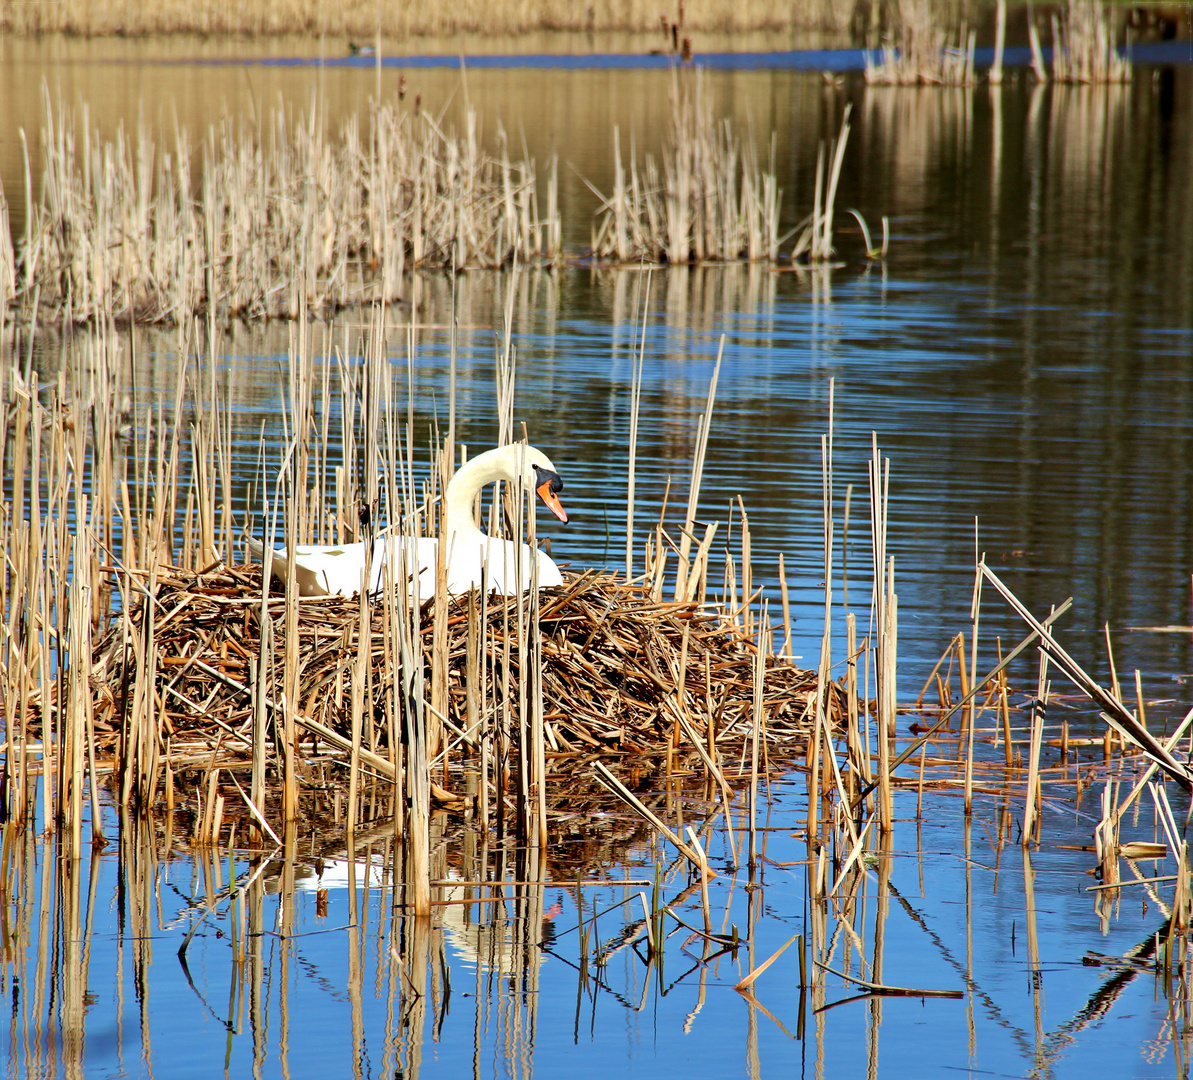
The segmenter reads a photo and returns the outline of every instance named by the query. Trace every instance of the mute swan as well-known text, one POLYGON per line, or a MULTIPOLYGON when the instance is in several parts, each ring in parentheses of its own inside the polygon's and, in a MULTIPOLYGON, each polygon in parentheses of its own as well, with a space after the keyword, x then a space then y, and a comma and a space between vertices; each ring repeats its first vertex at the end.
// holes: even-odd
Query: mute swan
MULTIPOLYGON (((482 571, 489 590, 506 596, 516 593, 518 568, 515 558, 520 556, 522 588, 531 587, 531 551, 537 556, 539 587, 562 585, 562 575, 550 556, 525 544, 489 537, 474 523, 474 500, 484 486, 499 479, 535 491, 557 518, 566 523, 569 517, 557 497, 564 484, 549 458, 534 447, 513 443, 481 454, 459 468, 448 485, 445 496, 448 551, 447 588, 450 595, 464 594, 481 583, 482 571)), ((352 595, 359 592, 366 567, 366 542, 335 546, 297 546, 295 553, 296 582, 301 596, 352 595)), ((417 603, 434 594, 438 539, 390 535, 373 541, 368 584, 370 593, 380 590, 383 573, 392 556, 391 575, 397 575, 405 565, 417 603)), ((288 554, 284 548, 270 552, 270 573, 284 581, 288 554)), ((250 538, 245 539, 255 562, 264 563, 265 546, 250 538)))

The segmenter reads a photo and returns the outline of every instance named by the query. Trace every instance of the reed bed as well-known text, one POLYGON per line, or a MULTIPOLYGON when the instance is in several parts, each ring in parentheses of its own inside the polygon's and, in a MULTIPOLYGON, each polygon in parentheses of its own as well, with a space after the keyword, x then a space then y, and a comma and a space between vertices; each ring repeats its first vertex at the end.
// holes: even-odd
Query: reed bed
MULTIPOLYGON (((660 5, 639 0, 596 0, 584 5, 563 5, 547 0, 530 3, 488 3, 481 0, 452 0, 432 5, 379 6, 370 0, 348 0, 332 5, 311 0, 255 0, 235 6, 210 0, 186 3, 175 0, 128 2, 112 0, 59 0, 52 4, 32 4, 16 0, 0 2, 0 32, 23 34, 59 32, 86 35, 138 35, 180 33, 217 34, 319 34, 402 39, 412 35, 513 34, 536 30, 595 32, 622 31, 645 33, 658 30, 661 8, 671 14, 675 4, 660 5)), ((846 29, 853 15, 853 0, 816 0, 796 6, 774 0, 748 0, 729 6, 714 0, 681 0, 673 17, 688 29, 709 32, 797 29, 846 29)))
MULTIPOLYGON (((594 225, 590 251, 595 260, 616 265, 655 262, 679 266, 739 262, 777 263, 781 258, 814 265, 829 264, 837 254, 832 241, 836 197, 849 133, 850 106, 846 108, 839 135, 819 151, 815 174, 814 204, 811 213, 787 234, 781 230, 781 194, 775 173, 773 134, 768 167, 762 167, 751 132, 742 139, 726 120, 715 121, 704 96, 700 70, 673 71, 670 142, 661 154, 661 167, 649 153, 641 162, 631 152, 628 169, 623 162, 619 131, 614 132, 614 185, 611 194, 596 193, 603 200, 594 225), (781 248, 795 234, 795 244, 786 253, 781 248)), ((866 258, 885 258, 887 243, 885 218, 881 247, 873 243, 865 219, 851 209, 864 237, 866 258)))
POLYGON ((1132 63, 1116 49, 1112 9, 1097 0, 1067 0, 1063 12, 1051 14, 1053 47, 1052 56, 1052 77, 1055 82, 1089 84, 1130 82, 1132 75, 1132 63))
MULTIPOLYGON (((789 620, 785 590, 780 621, 755 597, 748 522, 740 504, 718 597, 710 560, 719 525, 698 525, 702 466, 715 415, 719 363, 695 430, 688 496, 679 529, 658 522, 638 556, 627 548, 627 578, 592 573, 501 601, 475 594, 450 600, 442 576, 434 598, 416 608, 401 589, 350 598, 299 600, 292 577, 275 593, 254 569, 235 565, 228 405, 215 384, 190 368, 197 342, 180 339, 174 407, 155 411, 156 438, 131 456, 135 476, 117 469, 112 435, 120 419, 109 370, 98 358, 85 378, 43 389, 11 365, 4 374, 13 422, 2 434, 6 471, 3 679, 7 811, 15 825, 41 819, 68 845, 101 840, 113 812, 169 822, 182 806, 192 846, 285 844, 325 824, 327 802, 347 844, 381 829, 399 847, 403 910, 431 914, 443 818, 517 854, 519 880, 542 881, 551 840, 576 829, 575 818, 618 803, 688 877, 678 896, 699 897, 709 948, 737 947, 712 930, 709 837, 723 819, 727 859, 761 883, 766 862, 761 812, 769 779, 796 770, 807 782, 809 938, 817 965, 833 962, 826 921, 849 916, 873 853, 886 845, 910 792, 956 792, 967 814, 984 794, 1023 800, 1021 844, 1034 844, 1046 795, 1059 784, 1078 791, 1094 779, 1132 782, 1103 790, 1102 815, 1090 838, 1109 886, 1122 860, 1138 856, 1118 826, 1161 775, 1188 789, 1193 775, 1178 749, 1193 715, 1163 740, 1146 721, 1139 681, 1135 708, 1088 676, 1050 629, 1067 605, 1037 619, 981 560, 976 561, 972 630, 952 640, 914 706, 925 726, 899 731, 898 590, 887 543, 890 467, 874 440, 868 465, 872 575, 868 632, 850 618, 843 650, 833 638, 836 506, 831 392, 823 456, 825 624, 817 670, 799 671, 777 645, 789 620), (1083 764, 1081 740, 1047 722, 1061 676, 1092 701, 1109 728, 1083 764), (983 588, 1023 619, 1026 637, 980 669, 979 630, 983 588), (1033 690, 1012 700, 1006 672, 1023 653, 1040 657, 1033 690), (1058 736, 1061 766, 1044 755, 1058 736)), ((352 540, 362 502, 412 532, 439 535, 439 494, 456 459, 454 408, 443 441, 416 472, 409 416, 398 403, 382 325, 367 333, 361 363, 312 356, 299 324, 283 399, 288 437, 257 478, 260 528, 285 543, 352 540)), ((496 360, 502 441, 512 439, 513 357, 508 337, 496 360)), ((507 492, 491 506, 492 521, 535 539, 521 492, 507 492)), ((659 893, 647 902, 641 932, 657 955, 675 902, 659 893)), ((1157 787, 1152 798, 1171 853, 1177 836, 1157 787)), ((768 960, 751 956, 749 989, 768 960)), ((94 346, 102 360, 114 343, 101 337, 94 346)), ((857 976, 882 989, 880 971, 857 976)))
MULTIPOLYGON (((674 544, 662 522, 648 533, 637 584, 584 574, 559 593, 534 589, 502 603, 473 593, 466 604, 449 601, 443 576, 432 601, 415 608, 403 589, 321 602, 299 601, 292 577, 276 596, 257 573, 235 568, 231 415, 219 387, 192 367, 199 327, 179 331, 174 398, 143 418, 152 439, 134 429, 131 455, 120 441, 122 406, 112 393, 117 334, 96 335, 94 362, 42 390, 35 370, 5 369, 12 421, 0 450, 11 467, 6 488, 3 701, 7 811, 18 821, 38 817, 80 844, 86 819, 102 838, 105 801, 151 815, 192 803, 194 843, 216 843, 232 829, 258 842, 292 833, 303 821, 311 784, 337 786, 349 836, 385 815, 403 843, 408 903, 417 912, 429 912, 430 826, 437 806, 463 813, 483 829, 541 851, 552 832, 555 809, 608 788, 644 822, 675 835, 633 788, 643 774, 699 775, 729 812, 734 786, 756 785, 778 762, 807 756, 810 730, 832 727, 845 712, 838 690, 774 654, 750 584, 748 524, 740 519, 741 561, 727 547, 723 593, 713 599, 709 559, 716 526, 695 537, 701 463, 711 424, 716 378, 700 423, 682 542, 674 544), (367 794, 378 780, 391 786, 382 808, 367 794)), ((453 415, 423 477, 416 472, 410 419, 396 403, 380 308, 357 365, 335 350, 313 357, 300 322, 281 403, 289 438, 262 467, 249 498, 268 543, 345 542, 359 529, 362 502, 412 535, 440 535, 440 496, 455 459, 453 415)), ((513 353, 508 332, 497 365, 501 441, 512 441, 513 353)), ((491 524, 535 540, 522 491, 495 500, 491 524)), ((697 848, 678 838, 684 856, 703 867, 697 848)))
POLYGON ((891 41, 882 48, 879 60, 868 49, 865 56, 865 81, 872 85, 919 85, 970 86, 976 82, 973 59, 977 33, 963 23, 953 32, 941 25, 938 8, 931 0, 900 0, 891 41))
POLYGON ((292 120, 279 108, 257 128, 230 120, 211 128, 197 148, 183 129, 169 147, 158 147, 144 127, 105 143, 68 109, 53 109, 46 95, 45 171, 39 196, 13 257, 0 245, 0 293, 8 318, 77 322, 104 320, 180 323, 197 313, 236 317, 328 315, 348 306, 401 299, 408 272, 422 268, 498 267, 513 261, 553 263, 562 257, 555 162, 542 184, 534 162, 486 153, 475 110, 468 113, 462 135, 446 133, 431 116, 400 104, 373 104, 363 125, 355 115, 345 121, 336 139, 327 136, 313 101, 310 115, 292 120))
MULTIPOLYGON (((740 510, 718 597, 709 565, 717 526, 697 527, 701 471, 716 409, 717 371, 695 430, 688 498, 679 530, 657 523, 640 553, 627 548, 627 576, 577 574, 561 588, 500 600, 438 595, 417 610, 396 590, 377 597, 297 600, 292 583, 274 592, 254 568, 235 565, 229 473, 229 409, 213 382, 190 369, 197 342, 180 339, 177 401, 155 411, 157 437, 132 456, 136 476, 119 471, 111 446, 122 413, 111 391, 112 338, 97 337, 89 371, 44 388, 9 364, 0 371, 13 422, 0 431, 6 471, 3 669, 5 827, 0 889, 14 926, 30 926, 31 875, 62 867, 64 921, 76 941, 81 850, 114 834, 129 881, 131 927, 153 929, 157 857, 186 847, 203 873, 182 955, 206 917, 222 911, 235 956, 230 1001, 253 996, 265 965, 265 885, 288 897, 273 932, 289 933, 300 866, 341 858, 352 881, 379 873, 392 888, 393 975, 404 1009, 446 1009, 446 996, 426 993, 432 919, 472 947, 521 1009, 512 1025, 533 1028, 539 962, 546 953, 567 958, 584 988, 607 987, 614 955, 633 952, 635 986, 652 986, 681 954, 705 976, 723 955, 741 962, 736 989, 757 1010, 777 963, 785 963, 813 1014, 846 985, 870 997, 980 994, 983 975, 914 916, 957 976, 954 985, 895 986, 883 976, 886 918, 902 898, 891 878, 897 821, 922 818, 951 794, 963 819, 966 875, 975 867, 970 830, 984 799, 993 855, 1021 848, 1027 959, 1038 1008, 1043 987, 1032 859, 1050 803, 1096 792, 1098 818, 1064 812, 1064 832, 1097 868, 1090 901, 1106 925, 1121 898, 1145 894, 1162 914, 1152 935, 1124 957, 1091 959, 1114 969, 1065 1033, 1096 1023, 1131 978, 1148 971, 1184 1021, 1193 1009, 1189 854, 1163 785, 1193 786, 1188 760, 1193 710, 1163 736, 1139 678, 1100 687, 1053 635, 1068 602, 1036 616, 976 557, 971 627, 951 639, 916 699, 898 693, 898 589, 887 541, 891 469, 874 439, 868 466, 872 574, 868 625, 850 617, 843 644, 832 637, 838 512, 831 391, 823 457, 825 624, 817 670, 799 671, 776 645, 784 625, 755 601, 748 524, 740 510), (806 908, 800 931, 768 956, 754 952, 772 864, 762 815, 770 780, 796 773, 806 783, 805 858, 777 869, 803 872, 806 908), (576 937, 546 939, 545 880, 575 893, 576 937), (992 600, 1023 620, 1023 640, 991 643, 979 616, 992 600), (1107 729, 1078 737, 1056 715, 1079 700, 1091 700, 1107 729), (649 880, 609 880, 607 865, 634 845, 649 880), (45 822, 66 858, 34 859, 32 821, 45 822), (625 890, 621 902, 598 911, 584 900, 593 883, 625 890), (605 831, 585 832, 590 818, 626 808, 605 831), (1171 873, 1142 872, 1139 861, 1162 859, 1171 873), (555 841, 586 835, 590 844, 561 851, 555 841), (731 907, 739 883, 750 900, 731 907)), ((289 441, 259 477, 263 521, 287 542, 353 537, 361 501, 428 535, 436 535, 438 495, 456 457, 453 409, 444 442, 417 473, 380 326, 372 327, 359 365, 328 353, 317 367, 299 327, 284 396, 289 441), (336 448, 329 405, 338 399, 360 410, 344 409, 336 448)), ((513 355, 507 344, 497 355, 502 440, 512 438, 513 355)), ((526 509, 514 492, 492 516, 517 522, 526 509)), ((967 895, 967 929, 972 933, 984 910, 967 895)), ((62 960, 78 976, 79 949, 62 960)))

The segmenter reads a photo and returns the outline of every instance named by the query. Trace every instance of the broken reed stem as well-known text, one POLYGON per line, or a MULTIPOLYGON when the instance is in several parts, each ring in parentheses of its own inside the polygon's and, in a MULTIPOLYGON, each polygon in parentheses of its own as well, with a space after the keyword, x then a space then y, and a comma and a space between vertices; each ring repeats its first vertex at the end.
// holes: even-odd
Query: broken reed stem
POLYGON ((1193 789, 1193 774, 1187 765, 1176 760, 1123 704, 1120 699, 1103 688, 1063 649, 1046 626, 1039 622, 983 561, 981 565, 982 573, 1009 605, 1041 638, 1041 650, 1047 653, 1051 662, 1061 669, 1068 678, 1101 709, 1109 727, 1135 742, 1167 774, 1188 790, 1193 789))

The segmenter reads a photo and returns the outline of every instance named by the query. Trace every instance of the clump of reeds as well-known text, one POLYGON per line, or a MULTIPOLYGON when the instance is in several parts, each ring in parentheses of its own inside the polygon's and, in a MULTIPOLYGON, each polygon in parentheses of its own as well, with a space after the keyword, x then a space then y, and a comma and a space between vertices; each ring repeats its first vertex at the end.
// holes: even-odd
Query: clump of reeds
MULTIPOLYGON (((614 187, 598 212, 591 248, 596 259, 620 264, 655 261, 679 266, 726 262, 778 262, 785 237, 780 230, 781 193, 774 170, 772 137, 770 166, 762 169, 752 139, 740 139, 728 120, 715 121, 703 93, 700 70, 673 72, 670 143, 661 154, 661 167, 649 153, 641 162, 631 153, 628 171, 623 163, 619 133, 614 131, 614 187)), ((813 212, 796 227, 797 240, 788 257, 816 264, 829 262, 835 254, 832 239, 835 200, 849 132, 849 112, 847 108, 839 135, 826 151, 822 143, 817 161, 813 212)), ((885 225, 882 247, 875 247, 862 217, 853 210, 865 238, 867 258, 881 258, 886 252, 885 225)))
POLYGON ((1115 45, 1110 10, 1098 0, 1068 0, 1063 13, 1052 13, 1051 20, 1053 41, 1052 64, 1052 79, 1064 83, 1121 83, 1131 81, 1132 65, 1129 59, 1119 53, 1115 45))
MULTIPOLYGON (((47 94, 44 180, 15 260, 15 306, 22 317, 79 322, 103 319, 180 322, 197 312, 240 317, 326 315, 351 304, 399 299, 407 272, 422 267, 492 267, 560 258, 560 230, 553 162, 543 192, 533 162, 484 152, 476 112, 468 112, 462 136, 448 135, 431 117, 388 104, 372 105, 364 132, 355 115, 345 121, 337 138, 328 137, 316 115, 290 123, 277 111, 262 131, 228 121, 209 130, 198 153, 184 130, 169 148, 157 147, 144 127, 104 143, 65 108, 51 109, 47 94)), ((6 269, 0 252, 0 286, 6 269)))
POLYGON ((623 263, 647 260, 681 264, 745 260, 775 261, 780 257, 780 194, 773 159, 766 169, 761 165, 752 138, 741 139, 728 120, 715 121, 703 91, 700 71, 675 71, 671 89, 672 117, 669 143, 658 161, 648 153, 642 163, 631 153, 627 176, 618 131, 614 132, 614 189, 603 200, 591 246, 595 258, 623 263))
POLYGON ((973 58, 977 32, 961 24, 954 35, 940 24, 936 6, 929 0, 900 0, 892 40, 883 47, 879 61, 867 50, 865 56, 865 79, 867 83, 879 85, 923 85, 968 86, 975 82, 973 58))

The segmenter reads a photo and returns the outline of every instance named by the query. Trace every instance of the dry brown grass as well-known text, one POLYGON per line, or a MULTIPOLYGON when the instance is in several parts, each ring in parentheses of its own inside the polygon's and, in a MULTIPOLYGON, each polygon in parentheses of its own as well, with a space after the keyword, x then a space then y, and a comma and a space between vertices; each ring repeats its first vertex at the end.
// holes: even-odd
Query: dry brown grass
POLYGON ((659 29, 661 15, 690 31, 717 32, 794 29, 845 29, 854 9, 854 0, 807 0, 798 4, 774 0, 742 0, 728 5, 720 0, 682 0, 660 4, 644 0, 593 0, 587 3, 562 4, 554 0, 447 0, 432 4, 380 5, 373 0, 343 0, 335 5, 311 0, 263 0, 235 5, 212 0, 62 0, 34 3, 22 0, 0 2, 0 31, 20 34, 62 32, 85 35, 189 33, 210 34, 292 34, 298 32, 371 38, 379 31, 385 38, 399 39, 414 35, 447 35, 460 33, 509 34, 538 30, 654 32, 659 29))
POLYGON ((866 83, 884 85, 972 85, 975 80, 973 61, 976 33, 962 24, 953 32, 941 18, 939 7, 930 0, 900 0, 896 8, 892 39, 881 51, 881 58, 877 63, 867 51, 865 75, 866 83))
MULTIPOLYGON (((232 120, 211 128, 198 148, 182 128, 168 147, 157 146, 145 127, 103 143, 66 109, 52 110, 47 97, 41 198, 33 207, 16 255, 14 305, 19 316, 83 323, 108 318, 178 323, 197 311, 245 317, 325 315, 355 303, 398 300, 408 271, 427 267, 496 267, 512 262, 554 261, 562 255, 554 161, 542 191, 534 163, 484 151, 476 113, 469 111, 460 136, 442 129, 433 117, 402 106, 373 106, 364 126, 352 115, 333 138, 314 115, 292 121, 278 110, 259 128, 232 120)), ((0 250, 0 300, 15 268, 4 250, 0 250)))
POLYGON ((751 136, 740 137, 727 120, 715 121, 703 93, 699 69, 675 72, 672 87, 672 122, 669 145, 663 148, 659 161, 649 152, 640 163, 631 152, 628 175, 622 161, 619 133, 614 131, 615 178, 613 191, 604 197, 591 249, 595 258, 620 263, 655 260, 676 264, 697 264, 714 261, 775 261, 779 258, 780 194, 773 161, 764 169, 751 136))

